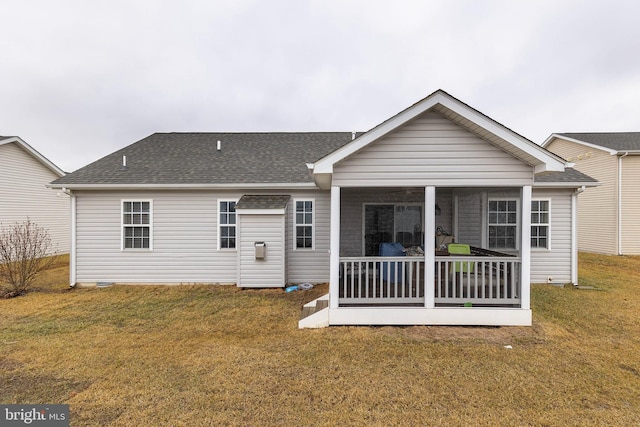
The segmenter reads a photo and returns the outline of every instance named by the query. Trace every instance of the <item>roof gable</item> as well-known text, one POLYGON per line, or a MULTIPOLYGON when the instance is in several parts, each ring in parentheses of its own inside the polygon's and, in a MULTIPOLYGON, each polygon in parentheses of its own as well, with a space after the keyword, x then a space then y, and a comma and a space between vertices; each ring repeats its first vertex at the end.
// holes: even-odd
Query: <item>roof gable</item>
POLYGON ((468 130, 476 134, 514 156, 535 167, 535 172, 552 171, 563 171, 565 162, 559 157, 481 113, 443 91, 438 90, 415 104, 394 116, 344 146, 329 154, 311 166, 315 174, 331 174, 335 164, 348 157, 427 111, 432 109, 468 130))
POLYGON ((57 175, 61 177, 66 173, 53 163, 24 141, 19 137, 15 136, 11 137, 4 137, 0 136, 0 145, 3 145, 13 143, 17 145, 43 165, 49 169, 57 175))
POLYGON ((611 154, 616 154, 619 152, 640 152, 640 132, 611 132, 607 133, 555 133, 551 135, 544 141, 543 146, 546 147, 556 138, 565 140, 609 152, 611 154))

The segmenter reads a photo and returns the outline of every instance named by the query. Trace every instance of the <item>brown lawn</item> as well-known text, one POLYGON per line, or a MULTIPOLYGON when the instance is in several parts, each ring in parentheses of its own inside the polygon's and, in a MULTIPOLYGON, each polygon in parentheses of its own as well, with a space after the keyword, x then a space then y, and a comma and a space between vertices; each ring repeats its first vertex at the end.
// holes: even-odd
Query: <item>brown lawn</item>
POLYGON ((281 290, 242 290, 229 286, 116 286, 99 289, 67 289, 68 266, 63 261, 44 276, 33 293, 0 302, 0 403, 69 403, 72 425, 120 426, 141 425, 529 425, 640 425, 640 257, 614 257, 580 254, 580 284, 596 287, 596 291, 535 285, 532 292, 534 327, 334 327, 318 330, 297 330, 301 304, 327 291, 325 285, 309 291, 286 293, 281 290))

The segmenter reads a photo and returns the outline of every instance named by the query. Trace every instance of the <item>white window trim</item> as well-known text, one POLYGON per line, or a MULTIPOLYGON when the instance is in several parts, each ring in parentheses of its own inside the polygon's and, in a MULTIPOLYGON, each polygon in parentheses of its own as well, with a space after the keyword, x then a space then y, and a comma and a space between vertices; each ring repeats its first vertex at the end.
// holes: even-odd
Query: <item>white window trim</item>
POLYGON ((120 204, 120 221, 121 237, 120 241, 121 245, 121 251, 132 252, 148 252, 153 251, 153 246, 154 240, 153 236, 154 232, 153 221, 154 212, 153 199, 121 199, 120 204), (149 202, 149 225, 138 225, 124 224, 124 202, 149 202), (149 248, 125 248, 124 240, 125 238, 125 227, 129 227, 132 226, 149 226, 149 248))
MULTIPOLYGON (((315 251, 316 235, 316 202, 315 198, 293 198, 293 219, 292 244, 293 250, 298 251, 315 251), (297 225, 298 227, 296 211, 297 202, 312 202, 312 244, 311 248, 298 248, 297 245, 297 225)), ((299 224, 302 226, 306 226, 308 224, 299 224)))
POLYGON ((521 204, 522 202, 520 197, 488 197, 485 211, 486 225, 485 229, 486 237, 486 247, 492 250, 519 251, 521 247, 521 222, 522 222, 520 217, 521 213, 521 204), (489 210, 490 202, 495 201, 516 201, 516 218, 517 220, 515 225, 516 229, 515 248, 494 248, 490 246, 489 241, 489 227, 493 225, 489 221, 489 210))
MULTIPOLYGON (((236 210, 235 215, 236 222, 233 226, 235 228, 235 232, 236 244, 234 248, 221 248, 221 232, 220 213, 221 215, 220 207, 220 203, 225 202, 231 202, 238 203, 238 199, 218 199, 216 203, 217 219, 216 218, 217 228, 217 250, 220 251, 233 252, 237 251, 239 244, 239 235, 238 218, 238 214, 236 210)), ((229 226, 231 225, 226 224, 225 227, 229 226)))
MULTIPOLYGON (((548 202, 549 222, 545 225, 548 227, 547 236, 547 240, 548 244, 547 247, 535 247, 531 246, 531 251, 542 252, 551 252, 551 227, 552 213, 551 215, 552 209, 552 200, 549 198, 532 198, 531 202, 538 201, 544 201, 548 202)), ((540 225, 542 224, 535 224, 531 223, 531 227, 540 225)))
MULTIPOLYGON (((365 228, 366 224, 366 206, 373 206, 390 205, 394 206, 394 217, 395 215, 395 208, 398 206, 417 206, 421 207, 422 211, 421 217, 422 219, 422 226, 423 240, 425 236, 424 211, 425 213, 424 203, 418 202, 362 202, 362 216, 361 220, 362 228, 361 234, 362 234, 361 246, 362 250, 361 249, 362 256, 365 256, 366 244, 365 238, 366 232, 365 228)), ((394 220, 394 237, 397 232, 395 229, 395 217, 394 220)))

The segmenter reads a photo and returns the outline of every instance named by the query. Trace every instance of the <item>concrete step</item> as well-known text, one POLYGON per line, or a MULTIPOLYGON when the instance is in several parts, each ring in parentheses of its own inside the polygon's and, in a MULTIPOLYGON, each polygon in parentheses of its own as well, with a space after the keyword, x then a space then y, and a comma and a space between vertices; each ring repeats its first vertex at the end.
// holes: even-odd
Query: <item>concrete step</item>
POLYGON ((300 329, 307 328, 321 328, 329 325, 329 321, 328 294, 306 304, 303 307, 300 320, 298 325, 300 329))

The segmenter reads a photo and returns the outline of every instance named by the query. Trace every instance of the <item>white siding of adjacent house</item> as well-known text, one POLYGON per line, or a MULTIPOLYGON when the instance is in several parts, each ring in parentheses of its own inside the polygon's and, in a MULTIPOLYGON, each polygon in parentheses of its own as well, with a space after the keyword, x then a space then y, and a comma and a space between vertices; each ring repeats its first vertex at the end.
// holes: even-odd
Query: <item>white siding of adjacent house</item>
POLYGON ((640 255, 640 156, 627 156, 622 159, 622 172, 621 205, 622 209, 621 214, 621 252, 625 255, 640 255))
POLYGON ((285 219, 284 214, 238 214, 238 252, 239 258, 238 263, 238 286, 245 287, 284 287, 286 283, 285 260, 285 219), (265 242, 265 257, 261 259, 256 259, 255 242, 265 242))
POLYGON ((501 186, 508 182, 511 186, 531 185, 533 180, 533 168, 437 113, 429 111, 414 119, 390 134, 366 147, 357 153, 334 166, 333 185, 349 187, 416 186, 430 185, 454 187, 475 186, 501 186))
POLYGON ((532 196, 532 200, 550 200, 550 249, 536 248, 531 248, 531 283, 549 283, 562 284, 571 282, 571 199, 572 191, 568 189, 546 189, 534 188, 532 196))
POLYGON ((5 226, 9 226, 16 222, 21 222, 27 219, 48 230, 52 244, 52 249, 60 253, 68 253, 70 238, 70 197, 58 190, 53 190, 46 188, 47 184, 60 177, 23 149, 16 143, 0 144, 0 222, 5 226))
MULTIPOLYGON (((77 256, 76 283, 112 282, 124 283, 237 283, 237 270, 238 254, 236 250, 217 250, 218 200, 237 200, 244 194, 289 194, 294 198, 313 198, 316 202, 316 244, 314 250, 293 250, 293 236, 287 231, 287 276, 289 281, 295 283, 303 282, 320 283, 328 281, 329 271, 329 193, 319 191, 269 191, 240 190, 234 191, 77 191, 77 256), (153 200, 153 250, 121 250, 121 200, 153 200)), ((293 227, 293 209, 288 209, 286 227, 293 227)))
POLYGON ((618 197, 617 176, 618 172, 617 157, 607 152, 568 141, 556 139, 545 148, 574 163, 576 169, 600 181, 602 185, 598 187, 589 188, 578 196, 578 249, 582 251, 607 254, 617 254, 617 234, 618 222, 617 203, 618 197))

